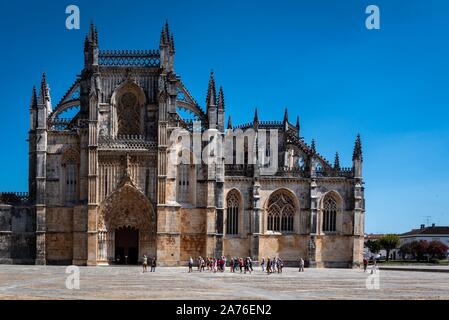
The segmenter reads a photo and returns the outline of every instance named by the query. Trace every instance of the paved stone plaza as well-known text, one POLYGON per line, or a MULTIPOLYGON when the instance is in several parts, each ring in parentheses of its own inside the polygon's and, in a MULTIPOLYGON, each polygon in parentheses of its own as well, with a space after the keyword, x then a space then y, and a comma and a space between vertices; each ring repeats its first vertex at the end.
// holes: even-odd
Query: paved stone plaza
POLYGON ((360 270, 346 269, 308 269, 303 273, 298 273, 297 269, 285 268, 284 273, 268 275, 258 270, 250 274, 232 274, 228 271, 224 273, 199 272, 187 273, 187 268, 158 268, 156 273, 142 273, 140 267, 80 267, 80 290, 66 290, 66 268, 59 266, 32 266, 0 265, 0 299, 449 299, 449 273, 393 271, 379 270, 380 286, 378 290, 366 288, 367 274, 360 270))

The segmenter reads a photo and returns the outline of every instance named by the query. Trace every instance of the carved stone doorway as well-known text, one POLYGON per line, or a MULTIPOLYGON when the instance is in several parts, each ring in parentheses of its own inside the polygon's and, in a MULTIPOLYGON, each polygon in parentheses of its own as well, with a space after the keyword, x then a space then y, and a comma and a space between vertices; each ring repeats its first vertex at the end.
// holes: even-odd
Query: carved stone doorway
POLYGON ((129 227, 122 227, 115 230, 115 261, 120 264, 137 264, 139 256, 139 230, 135 228, 127 226, 129 227))

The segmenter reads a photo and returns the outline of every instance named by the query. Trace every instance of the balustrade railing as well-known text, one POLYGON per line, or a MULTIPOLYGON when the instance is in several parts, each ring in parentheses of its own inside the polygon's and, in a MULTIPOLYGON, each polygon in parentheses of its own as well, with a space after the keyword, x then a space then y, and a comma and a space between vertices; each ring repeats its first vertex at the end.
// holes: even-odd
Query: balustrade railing
POLYGON ((25 192, 0 192, 0 203, 15 204, 25 203, 29 201, 29 193, 25 192))
POLYGON ((160 54, 158 50, 103 50, 99 52, 99 66, 114 66, 118 67, 125 66, 156 67, 160 67, 160 54))

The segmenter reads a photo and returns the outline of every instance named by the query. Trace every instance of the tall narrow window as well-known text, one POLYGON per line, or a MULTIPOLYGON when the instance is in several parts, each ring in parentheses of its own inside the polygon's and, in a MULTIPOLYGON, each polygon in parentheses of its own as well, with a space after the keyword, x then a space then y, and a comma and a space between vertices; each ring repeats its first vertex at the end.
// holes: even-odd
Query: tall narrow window
POLYGON ((138 98, 134 93, 130 92, 125 92, 120 98, 119 103, 117 107, 118 125, 118 135, 141 135, 140 124, 140 109, 138 103, 138 98))
POLYGON ((227 197, 227 217, 226 230, 227 234, 238 234, 238 229, 239 223, 238 225, 239 215, 239 197, 237 191, 233 190, 231 191, 230 191, 227 197))
POLYGON ((76 200, 77 180, 77 163, 73 160, 69 160, 66 164, 66 201, 69 202, 73 202, 76 200))
POLYGON ((280 232, 290 232, 294 231, 294 221, 295 207, 294 203, 292 199, 289 195, 284 192, 278 192, 270 197, 268 205, 267 230, 271 231, 280 232))
POLYGON ((182 203, 186 203, 190 202, 190 168, 191 166, 187 164, 180 164, 178 167, 178 201, 182 203))
POLYGON ((322 230, 325 232, 335 232, 336 230, 337 205, 337 203, 333 197, 328 196, 324 201, 323 210, 323 223, 322 230))

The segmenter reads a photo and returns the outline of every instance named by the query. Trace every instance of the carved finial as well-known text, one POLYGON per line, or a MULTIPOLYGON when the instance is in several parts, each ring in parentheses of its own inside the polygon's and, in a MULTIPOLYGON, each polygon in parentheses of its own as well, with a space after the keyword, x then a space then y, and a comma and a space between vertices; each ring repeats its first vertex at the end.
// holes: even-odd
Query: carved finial
POLYGON ((98 43, 98 34, 96 28, 94 24, 93 19, 91 19, 89 31, 89 35, 88 38, 89 42, 93 45, 97 45, 98 43))
POLYGON ((340 153, 336 152, 334 162, 334 170, 338 170, 336 171, 340 170, 340 165, 339 154, 340 153))
POLYGON ((160 37, 160 46, 164 46, 165 44, 165 30, 163 26, 160 37))
POLYGON ((37 101, 36 86, 33 86, 31 98, 30 104, 30 108, 36 108, 37 106, 37 101))
POLYGON ((255 111, 254 118, 254 122, 259 122, 258 111, 256 106, 255 111))
POLYGON ((170 33, 169 28, 168 19, 166 19, 164 32, 165 36, 165 42, 166 44, 170 44, 170 33))
POLYGON ((353 156, 353 160, 359 160, 363 161, 362 148, 362 146, 360 134, 357 134, 357 135, 354 147, 353 156))
POLYGON ((311 150, 313 153, 314 155, 316 152, 316 144, 315 139, 312 139, 311 146, 311 150))
POLYGON ((218 98, 218 109, 220 110, 224 110, 225 108, 225 106, 224 95, 222 86, 220 86, 218 98))
POLYGON ((41 104, 45 104, 49 99, 49 90, 46 79, 46 76, 45 71, 42 75, 39 93, 39 103, 41 104))
POLYGON ((171 47, 171 51, 174 52, 175 52, 175 46, 174 39, 174 35, 172 32, 170 40, 171 47))
POLYGON ((216 99, 217 101, 216 94, 216 88, 215 86, 214 73, 211 69, 209 82, 208 86, 208 90, 207 94, 206 103, 207 107, 214 106, 216 105, 216 99))
POLYGON ((232 124, 231 116, 229 115, 228 119, 228 123, 227 128, 229 129, 233 129, 232 124))
POLYGON ((284 120, 283 118, 284 123, 288 123, 288 110, 289 109, 285 108, 284 116, 284 120))

